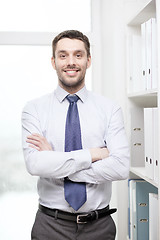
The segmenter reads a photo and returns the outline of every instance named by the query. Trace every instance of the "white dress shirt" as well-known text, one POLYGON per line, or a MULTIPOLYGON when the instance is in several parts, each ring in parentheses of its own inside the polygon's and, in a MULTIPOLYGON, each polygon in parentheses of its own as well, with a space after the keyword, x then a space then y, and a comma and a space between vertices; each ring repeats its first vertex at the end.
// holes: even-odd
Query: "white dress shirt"
POLYGON ((27 103, 23 110, 22 117, 22 132, 23 148, 26 166, 29 173, 33 175, 39 176, 38 185, 39 202, 44 206, 70 212, 75 212, 66 201, 64 197, 64 177, 68 176, 73 181, 82 182, 86 182, 87 194, 87 201, 77 212, 86 212, 106 207, 110 203, 111 193, 112 181, 121 180, 128 178, 129 168, 129 149, 124 128, 123 118, 121 108, 114 102, 104 97, 97 95, 92 92, 87 91, 86 87, 82 88, 77 94, 80 99, 77 103, 78 107, 81 129, 82 143, 83 149, 69 152, 64 152, 65 133, 65 124, 69 103, 66 97, 69 93, 58 86, 54 92, 31 101, 27 103), (38 151, 30 147, 26 140, 27 136, 33 133, 38 133, 44 136, 51 145, 54 151, 38 151), (92 163, 89 148, 103 147, 107 146, 109 153, 109 157, 96 162, 92 163))

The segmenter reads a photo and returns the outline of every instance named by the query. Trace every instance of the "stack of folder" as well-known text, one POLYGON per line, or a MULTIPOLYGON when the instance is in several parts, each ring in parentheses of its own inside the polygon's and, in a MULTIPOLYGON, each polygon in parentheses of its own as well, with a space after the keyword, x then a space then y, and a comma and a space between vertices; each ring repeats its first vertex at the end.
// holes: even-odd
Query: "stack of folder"
POLYGON ((157 71, 158 67, 157 54, 157 28, 156 19, 152 18, 147 21, 141 24, 140 34, 137 33, 137 32, 130 36, 129 41, 129 60, 130 88, 129 92, 131 93, 142 92, 148 90, 157 90, 158 81, 157 80, 157 71))
POLYGON ((159 129, 158 112, 158 108, 154 107, 155 108, 144 108, 138 107, 135 109, 131 109, 131 149, 132 163, 132 167, 142 167, 144 168, 143 172, 144 176, 150 179, 155 183, 158 185, 159 179, 159 154, 158 137, 159 129))
POLYGON ((130 179, 129 182, 129 209, 128 213, 129 217, 129 239, 132 240, 158 240, 158 236, 157 231, 153 238, 148 238, 151 234, 153 235, 155 231, 155 227, 153 226, 155 221, 157 222, 158 216, 157 205, 153 204, 153 202, 150 198, 154 195, 150 195, 150 193, 155 194, 156 197, 158 192, 157 188, 145 181, 141 180, 136 180, 130 179), (150 211, 150 216, 149 214, 150 211))
POLYGON ((144 147, 145 167, 145 172, 146 176, 153 180, 156 183, 158 183, 158 170, 159 166, 158 149, 158 108, 144 108, 144 147))
POLYGON ((158 229, 159 231, 158 226, 158 194, 150 193, 149 194, 149 240, 158 240, 158 229))
POLYGON ((142 24, 141 23, 141 27, 142 47, 142 72, 144 87, 144 89, 149 90, 158 88, 157 87, 157 43, 156 38, 157 40, 156 25, 156 19, 154 18, 152 18, 142 24))

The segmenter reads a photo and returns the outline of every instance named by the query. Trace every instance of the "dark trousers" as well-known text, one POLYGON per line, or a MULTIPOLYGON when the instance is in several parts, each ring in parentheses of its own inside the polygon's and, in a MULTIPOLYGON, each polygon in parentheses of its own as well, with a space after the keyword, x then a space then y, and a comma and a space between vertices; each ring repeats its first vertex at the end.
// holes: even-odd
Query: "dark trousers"
POLYGON ((45 214, 38 210, 36 217, 35 222, 32 229, 31 238, 33 240, 113 240, 115 239, 116 231, 115 223, 110 215, 94 221, 84 224, 78 224, 74 222, 65 220, 57 219, 56 219, 45 214))

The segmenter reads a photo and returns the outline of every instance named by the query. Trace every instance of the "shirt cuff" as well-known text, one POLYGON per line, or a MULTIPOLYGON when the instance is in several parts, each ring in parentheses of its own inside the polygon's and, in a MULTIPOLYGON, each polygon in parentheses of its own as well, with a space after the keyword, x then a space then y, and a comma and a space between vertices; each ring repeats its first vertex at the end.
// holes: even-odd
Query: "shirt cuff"
POLYGON ((91 165, 92 161, 90 151, 87 149, 84 150, 83 148, 82 150, 72 151, 72 152, 74 156, 74 158, 76 162, 76 171, 79 171, 84 169, 88 169, 91 165))

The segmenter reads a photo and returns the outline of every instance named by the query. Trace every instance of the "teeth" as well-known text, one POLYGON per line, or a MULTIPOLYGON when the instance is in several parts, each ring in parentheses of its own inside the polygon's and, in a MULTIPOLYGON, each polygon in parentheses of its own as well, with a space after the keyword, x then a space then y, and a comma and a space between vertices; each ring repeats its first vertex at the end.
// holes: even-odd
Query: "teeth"
POLYGON ((69 74, 75 74, 73 73, 78 72, 78 70, 67 70, 69 71, 65 71, 69 74))

